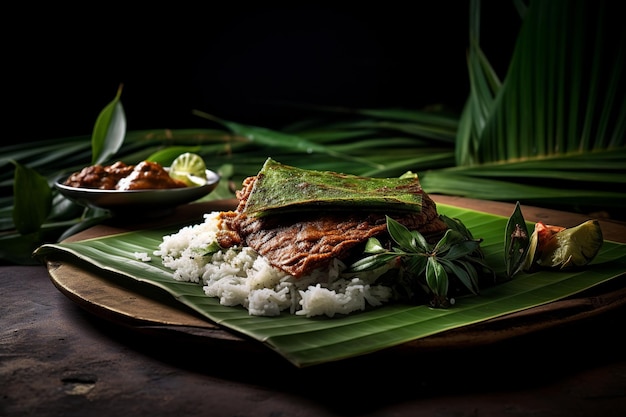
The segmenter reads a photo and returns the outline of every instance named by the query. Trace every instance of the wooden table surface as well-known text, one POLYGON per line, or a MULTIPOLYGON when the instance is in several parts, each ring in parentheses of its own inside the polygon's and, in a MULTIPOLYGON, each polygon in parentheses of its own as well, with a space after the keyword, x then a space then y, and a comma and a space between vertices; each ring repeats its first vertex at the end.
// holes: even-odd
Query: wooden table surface
MULTIPOLYGON (((42 266, 2 266, 0 270, 0 416, 148 416, 398 416, 421 415, 444 416, 626 416, 626 342, 623 336, 626 308, 621 306, 576 322, 483 346, 464 347, 454 351, 433 351, 417 356, 395 355, 385 351, 346 361, 299 369, 272 355, 257 356, 250 352, 190 340, 156 338, 100 318, 82 308, 55 288, 46 267, 42 266)), ((523 213, 528 220, 571 226, 587 219, 577 215, 523 206, 523 213)), ((439 196, 434 196, 437 202, 479 209, 509 217, 513 205, 439 196)), ((604 239, 626 241, 626 225, 603 220, 604 239)), ((202 216, 201 205, 190 205, 177 210, 174 216, 202 216)), ((119 225, 106 225, 113 233, 119 225)))

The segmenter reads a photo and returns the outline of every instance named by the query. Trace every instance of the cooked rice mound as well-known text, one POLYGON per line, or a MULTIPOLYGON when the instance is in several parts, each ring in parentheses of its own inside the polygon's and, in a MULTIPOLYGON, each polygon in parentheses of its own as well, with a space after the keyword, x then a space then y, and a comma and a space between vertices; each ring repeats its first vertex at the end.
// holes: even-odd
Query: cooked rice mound
POLYGON ((211 248, 217 242, 217 235, 221 228, 220 211, 205 214, 203 223, 182 228, 177 233, 165 236, 154 255, 161 257, 164 266, 171 269, 175 280, 201 284, 206 295, 219 299, 220 304, 227 306, 244 306, 252 316, 277 316, 283 312, 310 317, 323 315, 331 317, 337 314, 347 314, 365 309, 369 306, 376 307, 390 300, 392 295, 391 288, 373 283, 387 268, 351 275, 345 274, 346 264, 335 258, 329 265, 297 278, 269 264, 268 260, 249 247, 235 246, 212 253, 211 248))

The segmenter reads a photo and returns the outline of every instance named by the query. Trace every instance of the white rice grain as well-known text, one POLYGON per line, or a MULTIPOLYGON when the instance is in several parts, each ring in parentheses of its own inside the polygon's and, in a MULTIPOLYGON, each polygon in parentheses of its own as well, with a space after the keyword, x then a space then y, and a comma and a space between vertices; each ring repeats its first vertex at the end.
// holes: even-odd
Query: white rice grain
POLYGON ((311 317, 321 315, 332 317, 337 314, 347 314, 365 309, 369 306, 378 306, 391 299, 391 288, 372 284, 383 271, 369 272, 359 277, 343 277, 342 273, 347 268, 344 263, 336 259, 326 268, 319 269, 306 276, 297 279, 281 270, 270 265, 267 260, 248 247, 234 247, 209 254, 209 248, 215 241, 219 230, 218 211, 204 215, 204 223, 181 228, 177 233, 165 236, 154 255, 160 257, 164 266, 172 270, 174 280, 199 283, 207 296, 219 299, 220 304, 228 306, 241 306, 247 309, 250 315, 267 316, 276 316, 284 312, 311 317))
POLYGON ((143 262, 149 262, 151 261, 151 257, 145 252, 134 252, 134 258, 143 262))

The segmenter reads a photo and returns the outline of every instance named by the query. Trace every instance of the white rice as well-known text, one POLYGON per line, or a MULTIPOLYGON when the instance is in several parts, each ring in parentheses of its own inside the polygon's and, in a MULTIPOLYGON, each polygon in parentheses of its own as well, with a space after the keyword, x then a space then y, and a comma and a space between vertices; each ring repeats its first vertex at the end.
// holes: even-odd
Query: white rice
POLYGON ((163 264, 174 271, 173 278, 180 281, 200 283, 207 296, 218 298, 223 306, 242 306, 247 309, 250 315, 263 316, 277 316, 283 311, 309 317, 321 315, 332 317, 336 314, 347 314, 364 309, 368 306, 380 306, 391 298, 392 292, 389 287, 374 284, 375 280, 383 273, 385 269, 348 276, 342 273, 347 267, 341 261, 335 260, 326 268, 318 270, 298 279, 269 264, 266 259, 248 247, 234 247, 208 255, 210 245, 216 241, 219 211, 205 214, 203 223, 182 228, 177 233, 165 236, 154 255, 161 257, 163 264))
POLYGON ((143 262, 149 262, 151 261, 151 257, 145 252, 134 252, 134 256, 136 260, 139 260, 143 262))

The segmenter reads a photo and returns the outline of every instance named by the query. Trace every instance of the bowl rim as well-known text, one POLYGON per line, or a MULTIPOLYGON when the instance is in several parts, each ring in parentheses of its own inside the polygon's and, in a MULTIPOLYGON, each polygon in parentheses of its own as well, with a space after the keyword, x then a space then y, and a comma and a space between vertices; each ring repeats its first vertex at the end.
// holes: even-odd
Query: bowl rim
MULTIPOLYGON (((150 188, 130 190, 106 189, 79 187, 70 186, 65 184, 62 181, 56 180, 53 185, 60 190, 65 190, 78 193, 82 192, 90 194, 115 194, 144 193, 167 192, 177 191, 182 192, 194 189, 209 187, 216 185, 221 179, 218 173, 206 168, 205 173, 207 181, 204 185, 197 185, 175 188, 150 188)), ((69 177, 65 176, 61 177, 66 179, 69 177)))
POLYGON ((103 209, 115 212, 128 212, 140 208, 145 212, 151 211, 160 212, 198 200, 211 193, 217 186, 221 178, 216 172, 206 169, 207 180, 206 184, 177 188, 121 190, 73 187, 56 180, 54 185, 61 195, 77 204, 88 207, 103 209))

